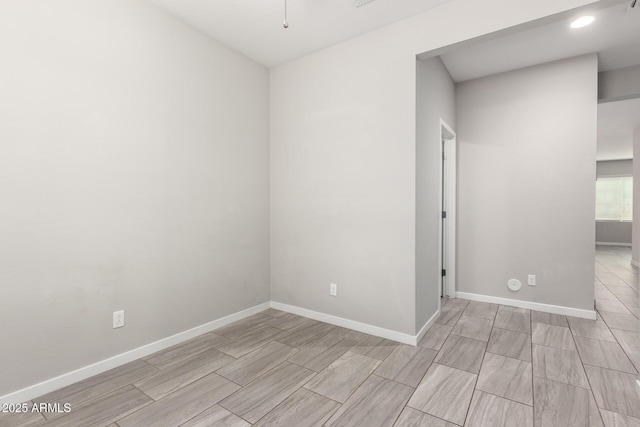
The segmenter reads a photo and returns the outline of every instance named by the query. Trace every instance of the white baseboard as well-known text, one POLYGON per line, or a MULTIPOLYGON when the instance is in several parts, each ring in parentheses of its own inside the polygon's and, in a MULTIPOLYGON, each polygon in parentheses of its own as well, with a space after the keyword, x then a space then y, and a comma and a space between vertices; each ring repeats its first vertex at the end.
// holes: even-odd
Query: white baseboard
POLYGON ((270 301, 255 306, 168 337, 109 358, 70 372, 0 397, 0 405, 7 403, 22 403, 88 378, 170 347, 244 318, 265 310, 270 307, 270 301))
POLYGON ((596 245, 599 246, 613 246, 628 247, 632 247, 632 245, 631 243, 627 243, 607 242, 596 242, 596 245))
POLYGON ((461 292, 457 292, 456 297, 474 301, 492 303, 540 311, 549 313, 565 315, 593 320, 597 319, 595 310, 587 310, 541 303, 497 297, 476 294, 461 292))
POLYGON ((415 346, 433 324, 441 312, 436 312, 427 322, 416 336, 411 335, 343 318, 277 302, 264 302, 255 306, 168 337, 92 364, 8 394, 0 397, 0 405, 12 403, 22 403, 83 380, 181 343, 198 336, 265 310, 269 307, 338 326, 344 327, 406 344, 415 346))
POLYGON ((272 308, 331 324, 355 330, 361 332, 395 341, 413 346, 417 345, 417 336, 407 334, 355 321, 327 314, 273 301, 272 300, 271 305, 272 308))
POLYGON ((420 330, 416 336, 416 344, 414 345, 417 345, 423 337, 428 331, 431 327, 436 321, 440 315, 440 310, 438 310, 425 324, 420 330))

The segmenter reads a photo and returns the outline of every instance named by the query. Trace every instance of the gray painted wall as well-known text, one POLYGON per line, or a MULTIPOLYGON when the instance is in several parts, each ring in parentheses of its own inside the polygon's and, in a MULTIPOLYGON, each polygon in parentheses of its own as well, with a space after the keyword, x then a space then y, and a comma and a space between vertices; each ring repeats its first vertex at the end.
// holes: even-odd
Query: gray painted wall
POLYGON ((632 242, 632 222, 614 222, 596 221, 596 243, 616 243, 626 245, 630 245, 632 242))
MULTIPOLYGON (((640 161, 636 161, 633 165, 633 218, 632 241, 632 261, 637 267, 640 262, 640 161)), ((633 139, 633 151, 635 159, 640 159, 640 129, 638 129, 634 132, 633 139)))
POLYGON ((458 291, 592 310, 594 298, 594 229, 597 99, 597 56, 592 54, 497 75, 458 84, 456 90, 459 190, 458 211, 458 291), (520 292, 512 293, 506 285, 509 278, 518 278, 525 284, 520 292), (528 273, 537 275, 537 287, 526 286, 528 273))
POLYGON ((0 396, 269 300, 268 193, 268 70, 139 0, 62 0, 53 2, 3 2, 0 8, 0 49, 3 53, 0 135, 0 282, 3 288, 0 315, 0 396), (126 309, 126 327, 112 330, 112 311, 126 309))
POLYGON ((640 65, 636 65, 615 70, 607 71, 599 73, 599 88, 598 99, 609 101, 631 98, 640 97, 640 65))
MULTIPOLYGON (((632 222, 626 222, 596 221, 596 242, 605 243, 609 243, 632 244, 632 222)), ((628 160, 600 161, 597 162, 597 177, 616 176, 633 176, 633 159, 626 159, 628 160)))
POLYGON ((597 177, 618 176, 633 176, 633 159, 627 159, 624 160, 600 161, 596 162, 596 171, 597 177))
POLYGON ((455 130, 455 85, 449 73, 439 57, 417 61, 416 136, 416 330, 420 330, 438 309, 440 269, 439 262, 439 228, 441 217, 439 206, 441 175, 441 159, 440 121, 442 119, 455 130))

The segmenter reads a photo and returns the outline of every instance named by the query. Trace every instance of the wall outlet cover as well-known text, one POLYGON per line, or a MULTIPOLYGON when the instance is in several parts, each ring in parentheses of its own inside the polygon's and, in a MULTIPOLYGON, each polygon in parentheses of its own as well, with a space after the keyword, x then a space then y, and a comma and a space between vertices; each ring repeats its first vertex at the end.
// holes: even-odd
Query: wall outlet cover
POLYGON ((120 328, 124 326, 125 322, 125 317, 124 310, 120 310, 120 311, 113 312, 113 328, 120 328))
POLYGON ((510 279, 507 284, 508 288, 512 291, 516 292, 520 290, 521 288, 521 282, 517 279, 510 279))

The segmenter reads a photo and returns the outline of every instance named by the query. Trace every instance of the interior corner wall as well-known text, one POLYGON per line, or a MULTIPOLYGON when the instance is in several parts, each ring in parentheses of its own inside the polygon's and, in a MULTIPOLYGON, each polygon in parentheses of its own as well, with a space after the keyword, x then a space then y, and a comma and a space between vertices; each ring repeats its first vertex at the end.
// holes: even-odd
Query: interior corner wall
MULTIPOLYGON (((416 55, 588 4, 594 0, 543 0, 531 2, 457 0, 444 3, 426 12, 367 33, 270 69, 271 119, 271 286, 272 300, 412 335, 416 335, 416 247, 416 122, 416 55), (329 295, 329 283, 338 284, 337 298, 329 295)), ((590 170, 595 174, 595 153, 590 170)), ((591 239, 594 234, 591 214, 591 239)))
POLYGON ((440 273, 439 254, 439 239, 441 216, 439 201, 441 196, 441 171, 442 165, 441 118, 455 131, 455 84, 439 56, 416 62, 416 231, 416 328, 418 332, 438 310, 440 273))
MULTIPOLYGON (((632 239, 632 263, 636 266, 640 266, 640 161, 635 161, 633 164, 633 216, 632 239)), ((634 131, 633 138, 633 147, 634 159, 640 159, 640 127, 634 131)))
POLYGON ((461 83, 456 86, 458 157, 458 291, 588 310, 594 310, 594 225, 597 113, 597 58, 595 53, 461 83), (512 278, 519 279, 524 285, 517 294, 507 289, 507 281, 512 278), (537 286, 527 286, 528 274, 536 274, 537 286))
POLYGON ((268 70, 147 4, 136 0, 58 0, 54 2, 8 0, 0 4, 0 48, 3 58, 0 76, 3 86, 0 101, 0 281, 2 288, 0 316, 0 396, 239 311, 269 301, 269 154, 268 70), (126 309, 126 327, 112 330, 112 311, 126 309))

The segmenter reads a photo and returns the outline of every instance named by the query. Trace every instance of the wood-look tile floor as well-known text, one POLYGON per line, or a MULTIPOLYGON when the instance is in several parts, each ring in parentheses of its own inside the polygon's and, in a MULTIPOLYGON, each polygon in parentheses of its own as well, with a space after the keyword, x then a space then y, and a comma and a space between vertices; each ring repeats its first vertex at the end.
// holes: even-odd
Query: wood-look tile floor
POLYGON ((271 309, 137 361, 33 400, 37 403, 71 403, 73 412, 65 414, 0 415, 0 426, 106 426, 110 427, 183 426, 443 426, 606 426, 640 426, 640 394, 635 384, 640 356, 638 333, 638 270, 631 267, 629 249, 599 247, 596 258, 596 293, 599 319, 592 321, 497 305, 457 300, 443 300, 442 315, 416 348, 271 309))

